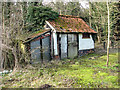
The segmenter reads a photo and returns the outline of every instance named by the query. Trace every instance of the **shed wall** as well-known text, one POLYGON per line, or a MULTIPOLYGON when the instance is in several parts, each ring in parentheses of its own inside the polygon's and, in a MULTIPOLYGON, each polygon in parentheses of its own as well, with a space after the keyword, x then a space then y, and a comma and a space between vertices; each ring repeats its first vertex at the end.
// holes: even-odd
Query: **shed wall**
POLYGON ((90 33, 90 38, 82 38, 82 34, 79 34, 79 50, 94 49, 94 42, 91 35, 90 33))
POLYGON ((31 57, 31 61, 32 63, 36 63, 50 61, 51 59, 51 49, 50 51, 51 44, 50 37, 50 33, 47 33, 47 34, 40 36, 39 37, 35 39, 30 42, 30 46, 31 52, 30 50, 31 57))

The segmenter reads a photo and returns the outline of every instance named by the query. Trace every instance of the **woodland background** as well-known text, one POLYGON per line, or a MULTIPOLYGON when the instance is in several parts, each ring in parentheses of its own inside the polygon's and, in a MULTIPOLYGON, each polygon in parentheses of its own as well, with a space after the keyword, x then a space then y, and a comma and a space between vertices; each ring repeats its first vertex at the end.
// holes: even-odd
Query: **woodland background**
MULTIPOLYGON (((108 16, 107 3, 105 2, 89 2, 89 8, 83 8, 83 6, 78 2, 70 2, 66 3, 62 2, 55 2, 57 3, 51 2, 47 4, 43 5, 42 1, 40 2, 2 2, 0 3, 1 5, 0 6, 2 9, 0 14, 2 14, 1 20, 2 20, 1 24, 0 37, 0 47, 1 45, 0 54, 0 58, 1 68, 5 68, 3 69, 10 68, 16 68, 20 67, 24 64, 28 64, 30 60, 28 56, 29 53, 23 53, 20 47, 21 42, 25 39, 24 38, 23 36, 27 35, 28 33, 35 32, 43 28, 44 24, 45 24, 45 20, 57 18, 59 14, 70 15, 78 16, 84 20, 87 24, 95 30, 97 31, 96 39, 95 41, 96 45, 100 45, 104 46, 105 51, 106 49, 107 42, 108 36, 108 24, 107 19, 108 21, 108 16)), ((118 48, 118 41, 120 38, 120 30, 119 32, 120 24, 120 2, 108 2, 109 6, 110 18, 109 17, 110 23, 110 48, 118 48)))

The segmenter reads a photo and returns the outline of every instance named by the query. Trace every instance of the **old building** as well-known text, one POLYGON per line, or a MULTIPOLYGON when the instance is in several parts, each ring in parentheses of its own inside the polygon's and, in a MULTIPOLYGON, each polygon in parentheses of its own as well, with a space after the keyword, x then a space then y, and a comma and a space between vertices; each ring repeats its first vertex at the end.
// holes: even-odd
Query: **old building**
POLYGON ((65 15, 60 15, 56 20, 52 21, 50 20, 46 21, 45 28, 45 30, 41 30, 41 32, 36 35, 34 35, 27 41, 24 43, 29 43, 31 52, 31 58, 38 61, 43 61, 50 60, 56 58, 62 59, 69 58, 73 58, 84 55, 91 52, 92 51, 94 51, 94 44, 93 35, 97 33, 97 32, 92 29, 80 18, 75 16, 65 15))

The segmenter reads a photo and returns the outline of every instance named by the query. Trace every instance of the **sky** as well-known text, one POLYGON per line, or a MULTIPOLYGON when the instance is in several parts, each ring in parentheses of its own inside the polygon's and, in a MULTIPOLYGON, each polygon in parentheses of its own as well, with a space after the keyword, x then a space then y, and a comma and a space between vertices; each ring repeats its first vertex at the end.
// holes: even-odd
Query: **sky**
MULTIPOLYGON (((83 8, 89 8, 89 5, 87 1, 80 1, 81 5, 83 6, 83 8)), ((59 0, 43 0, 43 3, 47 4, 46 3, 49 3, 49 2, 55 2, 59 0)), ((73 0, 63 0, 64 2, 68 2, 73 0)), ((77 1, 77 0, 74 0, 74 1, 77 1)), ((60 0, 59 1, 60 1, 60 0)))

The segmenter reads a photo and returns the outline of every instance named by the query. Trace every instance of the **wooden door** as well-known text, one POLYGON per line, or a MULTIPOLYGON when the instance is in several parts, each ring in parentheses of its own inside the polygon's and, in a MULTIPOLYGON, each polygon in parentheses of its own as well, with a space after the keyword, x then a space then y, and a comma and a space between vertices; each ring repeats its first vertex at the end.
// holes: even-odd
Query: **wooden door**
POLYGON ((78 50, 77 43, 78 45, 77 40, 77 34, 68 34, 68 58, 74 58, 78 56, 78 50))
POLYGON ((61 41, 61 59, 63 59, 67 58, 67 34, 61 34, 61 38, 60 43, 61 41))
POLYGON ((40 44, 40 40, 35 40, 37 41, 33 41, 30 43, 31 51, 31 55, 32 63, 37 63, 41 61, 42 60, 41 57, 40 44))

